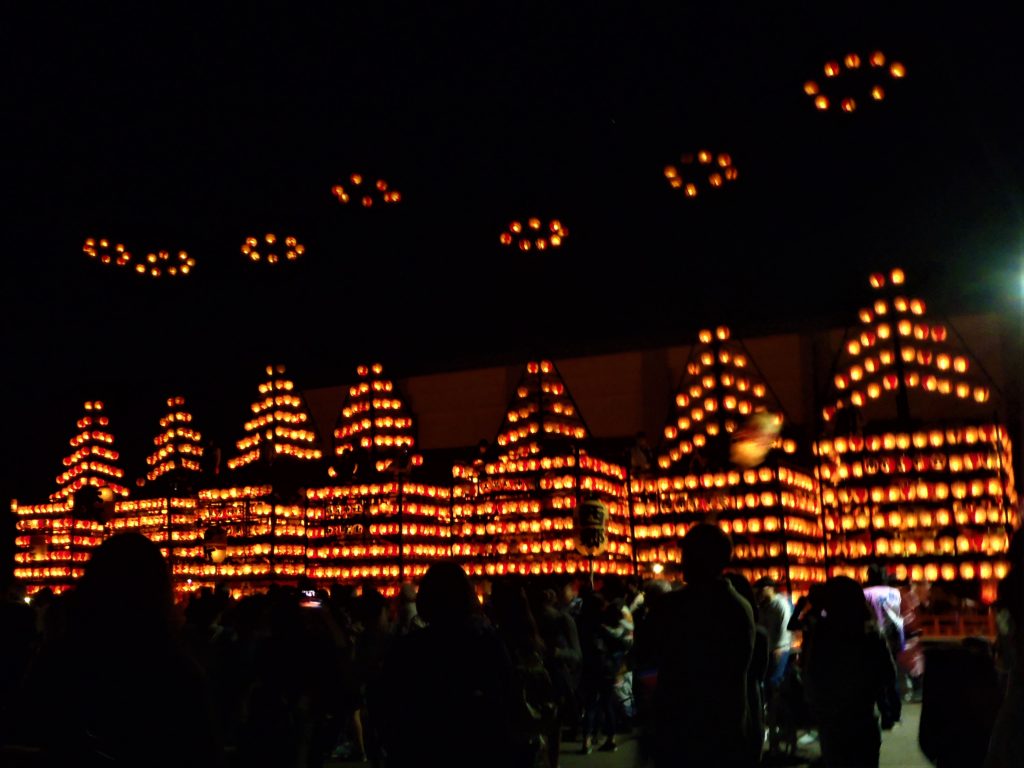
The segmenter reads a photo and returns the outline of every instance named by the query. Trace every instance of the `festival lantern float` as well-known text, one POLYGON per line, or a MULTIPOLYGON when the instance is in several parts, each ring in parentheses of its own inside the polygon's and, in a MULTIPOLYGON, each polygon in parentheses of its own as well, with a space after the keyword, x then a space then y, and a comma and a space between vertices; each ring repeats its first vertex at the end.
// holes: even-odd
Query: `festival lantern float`
POLYGON ((816 109, 823 112, 829 111, 854 112, 864 105, 878 104, 886 98, 891 85, 906 77, 906 68, 901 62, 888 59, 882 51, 877 50, 862 58, 858 53, 849 53, 841 60, 830 60, 823 65, 824 78, 808 80, 804 83, 803 92, 811 98, 816 109))
POLYGON ((229 487, 200 490, 198 508, 207 558, 202 569, 203 579, 229 581, 233 595, 246 594, 272 583, 295 583, 305 574, 305 494, 302 489, 322 472, 320 441, 304 399, 282 365, 266 367, 266 379, 258 385, 258 398, 251 405, 252 418, 244 424, 245 436, 236 443, 238 454, 227 462, 229 487))
POLYGON ((507 247, 514 247, 525 252, 531 249, 541 251, 551 248, 560 248, 570 232, 559 219, 552 219, 546 222, 537 217, 530 217, 524 221, 516 220, 511 221, 507 228, 499 236, 500 244, 507 247))
POLYGON ((654 572, 681 561, 680 541, 692 525, 702 522, 716 523, 733 538, 735 567, 752 581, 765 575, 785 584, 791 593, 803 594, 811 583, 824 580, 822 537, 817 484, 796 458, 797 442, 784 435, 781 409, 742 342, 733 340, 728 327, 699 331, 698 342, 692 349, 664 429, 657 474, 631 479, 635 542, 643 568, 654 572))
POLYGON ((332 486, 307 490, 307 575, 318 583, 372 584, 390 596, 401 582, 418 580, 435 560, 450 557, 449 489, 417 478, 423 459, 416 451, 415 420, 392 380, 385 375, 381 363, 357 367, 358 381, 350 387, 334 431, 334 466, 329 470, 332 486))
POLYGON ((693 153, 685 153, 681 155, 679 163, 667 165, 662 173, 672 189, 680 189, 686 198, 695 198, 702 192, 723 188, 738 179, 738 168, 734 165, 731 155, 727 153, 716 153, 703 149, 693 153))
POLYGON ((355 200, 364 208, 372 208, 376 201, 386 205, 400 202, 402 198, 399 191, 391 187, 387 181, 381 178, 372 183, 364 182, 363 174, 352 173, 344 185, 338 183, 332 187, 331 193, 341 205, 346 205, 355 200))
POLYGON ((968 582, 986 604, 994 600, 996 581, 1006 575, 1008 535, 1019 524, 1009 435, 994 412, 989 382, 950 326, 929 316, 924 300, 907 295, 903 270, 870 275, 874 301, 859 312, 859 326, 846 334, 823 417, 827 436, 816 443, 831 571, 863 579, 869 563, 882 562, 899 580, 968 582), (939 411, 940 418, 920 414, 939 411))
POLYGON ((492 452, 481 468, 472 464, 455 465, 457 503, 453 503, 453 554, 471 575, 613 573, 626 575, 634 572, 630 542, 624 466, 596 458, 586 447, 590 435, 576 405, 552 361, 528 362, 500 429, 492 452), (579 509, 586 502, 599 502, 604 508, 600 516, 579 509), (604 529, 598 537, 592 525, 599 516, 604 529))
POLYGON ((117 464, 120 459, 102 401, 89 401, 84 404, 84 415, 76 422, 77 432, 69 442, 73 451, 63 459, 64 470, 55 478, 58 488, 52 495, 48 504, 19 506, 16 502, 11 505, 16 521, 15 577, 24 583, 29 595, 46 586, 58 593, 65 590, 82 575, 91 551, 103 541, 105 524, 113 511, 115 498, 127 496, 128 490, 123 484, 124 472, 117 464))
POLYGON ((159 544, 171 570, 175 588, 179 591, 192 591, 212 582, 201 580, 204 555, 197 515, 195 490, 202 471, 201 462, 203 456, 202 435, 192 426, 193 418, 184 397, 177 396, 166 399, 167 412, 159 419, 159 430, 153 439, 154 451, 145 459, 149 470, 137 483, 139 490, 135 499, 116 502, 113 520, 107 525, 114 533, 126 530, 136 530, 159 544))

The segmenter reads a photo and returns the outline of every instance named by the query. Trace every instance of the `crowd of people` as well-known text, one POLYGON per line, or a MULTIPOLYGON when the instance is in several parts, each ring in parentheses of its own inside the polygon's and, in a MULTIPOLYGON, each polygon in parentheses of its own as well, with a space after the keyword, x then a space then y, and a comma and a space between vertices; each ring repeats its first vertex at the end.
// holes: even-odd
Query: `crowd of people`
POLYGON ((557 768, 563 752, 615 751, 623 732, 637 733, 641 757, 658 768, 669 766, 755 766, 796 747, 797 731, 816 733, 824 766, 878 766, 881 732, 899 721, 902 702, 922 695, 921 748, 937 765, 1024 766, 1024 654, 1020 535, 1014 540, 1014 566, 1000 588, 998 663, 984 666, 985 651, 966 644, 967 657, 936 654, 935 674, 924 675, 914 616, 916 592, 890 586, 882 569, 873 569, 866 585, 835 576, 792 605, 783 585, 730 572, 731 540, 715 525, 696 525, 684 537, 681 580, 506 578, 474 583, 456 563, 439 562, 415 585, 406 584, 390 599, 372 587, 272 587, 265 592, 234 600, 224 588, 202 590, 176 606, 166 565, 156 545, 137 533, 117 534, 97 549, 73 592, 4 602, 0 631, 0 742, 7 765, 262 766, 312 768, 340 758, 396 768, 425 765, 557 768), (964 674, 964 657, 978 665, 978 674, 964 674))

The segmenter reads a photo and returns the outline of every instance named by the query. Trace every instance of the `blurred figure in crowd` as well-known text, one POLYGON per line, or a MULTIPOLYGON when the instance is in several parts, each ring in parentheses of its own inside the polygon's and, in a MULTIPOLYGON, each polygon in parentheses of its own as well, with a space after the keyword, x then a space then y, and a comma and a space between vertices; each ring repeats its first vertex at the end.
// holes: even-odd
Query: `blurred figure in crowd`
POLYGON ((875 706, 881 692, 895 681, 895 664, 860 585, 849 577, 837 576, 828 580, 820 592, 820 604, 814 606, 819 612, 812 632, 805 635, 802 653, 805 691, 812 713, 818 725, 823 760, 826 768, 870 768, 878 765, 881 736, 875 706))
POLYGON ((698 523, 682 539, 682 565, 686 587, 662 596, 652 609, 644 629, 651 637, 639 640, 657 672, 654 700, 652 751, 655 766, 751 766, 753 734, 747 692, 747 676, 754 645, 754 625, 752 608, 722 576, 732 556, 732 545, 727 535, 718 526, 698 523))

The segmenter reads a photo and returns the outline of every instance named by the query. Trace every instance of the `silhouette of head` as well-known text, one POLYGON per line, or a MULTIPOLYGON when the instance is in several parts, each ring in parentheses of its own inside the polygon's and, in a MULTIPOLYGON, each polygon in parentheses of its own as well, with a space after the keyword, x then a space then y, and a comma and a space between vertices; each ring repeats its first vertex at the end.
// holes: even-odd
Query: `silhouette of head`
POLYGON ((684 576, 687 582, 696 584, 713 580, 721 575, 731 559, 732 553, 732 545, 728 536, 718 526, 706 523, 701 523, 692 527, 682 539, 682 567, 684 576))
POLYGON ((753 591, 756 596, 756 600, 760 603, 765 603, 771 600, 778 590, 778 584, 775 580, 768 576, 762 576, 755 581, 753 585, 753 591))
POLYGON ((75 591, 76 627, 87 634, 118 639, 119 645, 127 636, 164 635, 169 634, 173 603, 171 581, 167 565, 157 545, 138 532, 125 532, 113 536, 94 551, 85 568, 85 572, 75 591))
POLYGON ((863 632, 866 625, 873 620, 873 613, 866 600, 861 585, 849 577, 843 576, 835 576, 826 581, 821 591, 821 605, 823 621, 827 621, 828 626, 841 632, 853 634, 863 632))
POLYGON ((866 586, 885 586, 889 584, 889 579, 888 574, 884 567, 876 563, 872 563, 867 567, 866 582, 866 586))
POLYGON ((480 611, 480 606, 468 576, 462 568, 453 562, 446 561, 432 565, 424 576, 420 584, 416 600, 418 614, 430 625, 449 625, 461 622, 480 611))

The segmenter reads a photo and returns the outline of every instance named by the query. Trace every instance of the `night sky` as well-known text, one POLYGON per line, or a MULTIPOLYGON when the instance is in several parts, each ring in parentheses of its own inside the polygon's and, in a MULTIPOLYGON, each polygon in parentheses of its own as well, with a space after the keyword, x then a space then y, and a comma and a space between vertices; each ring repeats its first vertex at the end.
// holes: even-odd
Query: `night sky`
POLYGON ((742 3, 380 2, 184 4, 162 8, 143 3, 9 4, 4 17, 6 242, 2 298, 7 437, 2 441, 3 495, 33 502, 49 494, 84 399, 103 398, 131 475, 144 459, 166 396, 181 393, 194 403, 198 426, 226 444, 237 436, 264 364, 283 361, 302 387, 348 383, 357 363, 380 359, 395 376, 490 364, 519 364, 537 352, 556 357, 689 341, 698 327, 725 321, 742 334, 847 324, 864 299, 868 272, 898 265, 937 311, 1014 308, 1024 248, 1024 116, 1018 18, 973 4, 865 3, 742 3), (801 87, 829 60, 879 49, 906 65, 908 77, 888 88, 889 98, 849 115, 817 112, 801 87), (89 235, 125 243, 136 256, 157 248, 186 249, 199 263, 189 278, 154 281, 90 261, 81 250, 89 235), (662 167, 699 148, 730 152, 740 175, 735 185, 688 200, 665 183, 662 167), (559 217, 571 231, 562 250, 524 254, 500 247, 497 236, 511 219, 559 217), (386 179, 404 195, 398 207, 342 207, 330 187, 355 172, 386 179), (301 261, 275 268, 250 264, 238 251, 246 235, 295 234, 307 249, 301 261))

